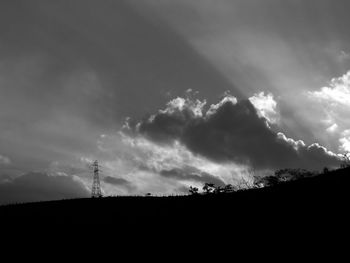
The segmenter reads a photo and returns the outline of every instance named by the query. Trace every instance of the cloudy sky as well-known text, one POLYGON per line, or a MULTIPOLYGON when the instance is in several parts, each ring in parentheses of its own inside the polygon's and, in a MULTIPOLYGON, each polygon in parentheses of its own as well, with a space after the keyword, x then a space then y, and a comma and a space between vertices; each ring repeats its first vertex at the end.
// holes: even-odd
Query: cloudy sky
POLYGON ((243 179, 249 181, 252 174, 265 174, 280 168, 297 167, 314 170, 339 166, 339 155, 350 150, 350 36, 348 32, 350 2, 345 0, 282 0, 131 0, 127 1, 67 0, 1 0, 0 5, 0 203, 42 200, 88 196, 92 182, 88 164, 98 158, 104 170, 101 177, 103 192, 108 195, 139 194, 150 192, 157 194, 184 193, 190 184, 199 186, 206 182, 213 182, 217 184, 238 183, 243 179))

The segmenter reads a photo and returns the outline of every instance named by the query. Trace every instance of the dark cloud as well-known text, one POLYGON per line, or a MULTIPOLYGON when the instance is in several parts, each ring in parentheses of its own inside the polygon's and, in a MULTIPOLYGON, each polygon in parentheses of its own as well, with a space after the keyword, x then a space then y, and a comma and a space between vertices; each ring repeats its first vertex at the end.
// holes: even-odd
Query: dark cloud
POLYGON ((111 176, 107 176, 103 178, 103 182, 116 186, 119 186, 125 188, 129 191, 133 190, 136 188, 128 180, 121 178, 116 178, 111 176))
POLYGON ((148 119, 134 126, 134 130, 149 139, 159 143, 171 143, 176 139, 188 147, 193 152, 218 162, 234 162, 251 165, 256 168, 268 169, 285 168, 297 168, 319 169, 325 166, 336 166, 340 164, 337 157, 318 144, 307 146, 302 142, 287 138, 284 134, 276 132, 270 129, 266 119, 259 117, 256 110, 249 100, 241 100, 237 102, 233 97, 226 97, 220 103, 211 106, 206 113, 203 108, 194 107, 193 101, 177 99, 177 103, 169 103, 167 109, 159 112, 148 119))
POLYGON ((226 184, 221 179, 208 173, 201 171, 196 168, 192 167, 187 167, 183 168, 175 168, 168 170, 161 170, 159 174, 164 177, 169 178, 175 179, 181 181, 193 181, 203 183, 213 183, 218 186, 223 186, 226 184))
POLYGON ((56 200, 69 198, 88 197, 89 193, 82 183, 75 180, 72 176, 66 175, 50 175, 42 173, 28 173, 14 179, 8 178, 6 180, 2 180, 0 184, 0 204, 14 203, 19 202, 30 202, 39 201, 56 200))

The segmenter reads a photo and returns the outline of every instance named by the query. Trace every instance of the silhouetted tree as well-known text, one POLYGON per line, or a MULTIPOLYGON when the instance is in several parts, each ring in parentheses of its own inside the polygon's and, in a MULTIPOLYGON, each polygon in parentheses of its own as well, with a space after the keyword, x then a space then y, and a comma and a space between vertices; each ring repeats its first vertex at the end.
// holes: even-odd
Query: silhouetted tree
POLYGON ((313 176, 314 174, 314 173, 304 169, 280 169, 275 172, 275 177, 277 177, 279 182, 296 180, 307 177, 313 176))
POLYGON ((269 175, 271 176, 267 176, 259 178, 259 180, 254 184, 265 187, 270 186, 274 186, 278 184, 279 182, 279 181, 278 177, 277 177, 273 175, 269 175))
POLYGON ((204 193, 206 194, 210 194, 214 193, 214 192, 216 188, 214 184, 212 183, 205 183, 205 184, 202 189, 203 189, 204 193))
POLYGON ((229 184, 227 185, 225 185, 224 189, 224 193, 230 193, 234 192, 235 188, 234 189, 233 185, 229 184))
POLYGON ((216 194, 220 194, 225 192, 225 187, 218 186, 216 187, 215 188, 213 193, 216 194))
POLYGON ((191 195, 197 195, 199 190, 197 187, 194 187, 190 186, 189 191, 191 195))
POLYGON ((265 187, 264 182, 261 177, 256 176, 255 178, 254 176, 253 188, 260 188, 265 187))
POLYGON ((272 175, 264 177, 255 177, 254 184, 257 187, 273 186, 279 183, 297 180, 308 177, 311 177, 316 175, 316 173, 303 169, 280 169, 276 171, 275 171, 274 175, 272 175))

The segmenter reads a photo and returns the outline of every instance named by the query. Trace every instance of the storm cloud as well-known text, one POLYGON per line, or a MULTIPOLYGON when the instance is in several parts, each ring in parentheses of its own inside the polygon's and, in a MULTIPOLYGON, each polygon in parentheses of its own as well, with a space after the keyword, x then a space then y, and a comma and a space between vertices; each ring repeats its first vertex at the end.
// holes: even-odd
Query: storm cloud
POLYGON ((40 201, 57 200, 70 198, 87 197, 89 196, 89 192, 85 186, 79 181, 75 179, 75 177, 68 175, 50 175, 43 173, 36 173, 28 173, 13 179, 4 177, 0 184, 0 204, 4 204, 18 202, 29 202, 40 201))
POLYGON ((188 99, 178 98, 168 103, 167 108, 150 117, 134 126, 134 130, 138 133, 155 142, 162 144, 170 144, 177 140, 183 144, 191 151, 214 161, 223 163, 232 162, 248 165, 258 169, 296 168, 319 169, 325 166, 338 166, 340 161, 338 156, 317 143, 307 146, 303 141, 287 138, 285 134, 277 132, 271 129, 266 118, 260 117, 252 103, 247 99, 238 100, 231 96, 226 96, 217 104, 212 105, 206 109, 205 102, 195 101, 188 99))

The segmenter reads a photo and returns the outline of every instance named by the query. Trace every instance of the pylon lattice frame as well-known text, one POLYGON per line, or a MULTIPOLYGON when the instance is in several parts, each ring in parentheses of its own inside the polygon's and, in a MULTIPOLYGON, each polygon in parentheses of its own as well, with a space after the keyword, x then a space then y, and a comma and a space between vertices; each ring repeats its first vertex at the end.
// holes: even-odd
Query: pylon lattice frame
POLYGON ((99 169, 99 165, 97 160, 92 164, 93 172, 93 181, 91 195, 92 198, 97 198, 102 197, 101 186, 100 188, 99 169))

